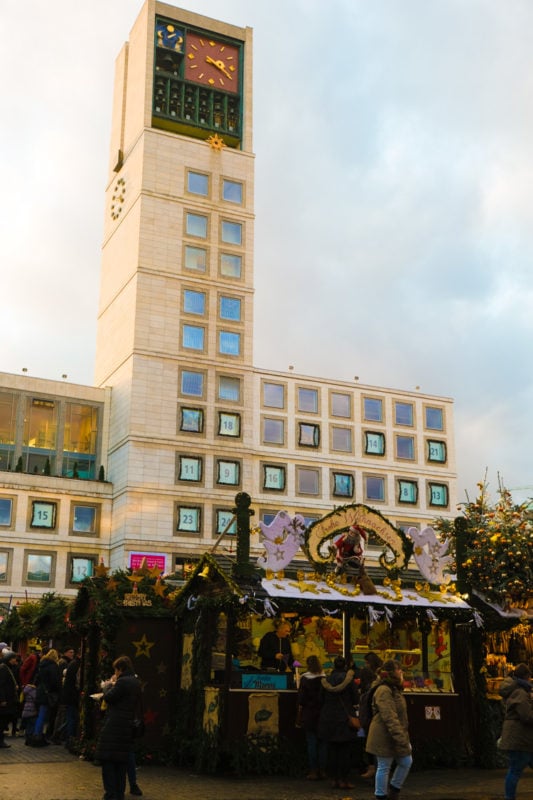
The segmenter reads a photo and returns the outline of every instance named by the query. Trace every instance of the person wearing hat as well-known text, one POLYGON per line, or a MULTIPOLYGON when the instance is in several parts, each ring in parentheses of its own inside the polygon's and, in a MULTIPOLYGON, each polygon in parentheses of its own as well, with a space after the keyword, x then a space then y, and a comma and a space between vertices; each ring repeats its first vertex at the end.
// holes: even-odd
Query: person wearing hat
POLYGON ((364 549, 367 538, 367 533, 364 529, 357 525, 352 525, 345 534, 339 537, 335 542, 335 574, 338 575, 345 571, 348 566, 361 569, 364 563, 364 549))
POLYGON ((504 781, 505 795, 505 800, 515 800, 518 783, 524 770, 528 765, 533 769, 533 700, 531 678, 531 671, 528 665, 520 662, 514 671, 513 676, 505 679, 500 686, 499 692, 505 703, 505 713, 501 737, 498 743, 499 749, 507 751, 508 763, 508 770, 504 781))
POLYGON ((15 671, 17 664, 17 654, 8 649, 3 649, 0 666, 0 748, 7 748, 11 746, 5 742, 4 735, 4 730, 10 722, 12 722, 18 713, 18 703, 19 687, 15 675, 15 671))

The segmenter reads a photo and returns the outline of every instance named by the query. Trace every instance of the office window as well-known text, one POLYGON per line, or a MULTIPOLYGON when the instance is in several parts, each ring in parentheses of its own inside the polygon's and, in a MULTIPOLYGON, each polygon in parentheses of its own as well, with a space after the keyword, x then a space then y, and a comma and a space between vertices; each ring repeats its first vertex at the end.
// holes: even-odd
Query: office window
POLYGON ((204 414, 203 409, 183 407, 180 410, 180 431, 199 433, 203 432, 204 414))
POLYGON ((98 534, 99 507, 94 505, 77 504, 72 504, 71 511, 72 516, 71 523, 71 533, 76 534, 98 534))
POLYGON ((366 397, 363 400, 363 408, 364 420, 382 422, 383 420, 383 404, 382 399, 366 397))
POLYGON ((222 277, 240 278, 242 273, 242 256, 234 254, 221 253, 220 258, 220 273, 222 277))
POLYGON ((395 402, 394 406, 395 408, 395 424, 398 425, 413 426, 414 417, 413 410, 413 406, 411 403, 395 402))
POLYGON ((182 327, 183 347, 189 349, 200 351, 203 351, 204 345, 205 331, 203 327, 188 325, 184 324, 182 327))
POLYGON ((331 446, 332 450, 344 452, 352 452, 352 432, 350 428, 346 428, 334 426, 331 427, 331 446))
POLYGON ((318 424, 298 423, 299 429, 299 434, 298 443, 300 446, 311 447, 318 447, 320 442, 320 428, 318 424))
POLYGON ((240 483, 240 463, 237 461, 217 460, 217 484, 236 486, 240 483))
POLYGON ((241 299, 233 297, 221 296, 220 298, 219 315, 221 319, 229 320, 238 322, 241 321, 241 299))
POLYGON ((286 481, 286 467, 279 465, 271 465, 265 464, 263 467, 263 489, 268 490, 282 491, 285 489, 286 481))
POLYGON ((201 292, 185 289, 183 296, 183 302, 184 312, 199 315, 205 315, 205 304, 206 296, 204 292, 201 292))
POLYGON ((191 236, 202 238, 207 238, 207 224, 208 220, 206 216, 187 212, 186 215, 186 233, 191 236))
POLYGON ((436 407, 429 407, 429 406, 425 408, 425 424, 427 429, 443 431, 443 424, 443 409, 436 407))
POLYGON ((242 183, 226 179, 222 179, 222 197, 225 201, 238 204, 242 204, 243 194, 243 187, 242 183))
POLYGON ((396 457, 399 459, 414 460, 415 456, 414 445, 414 437, 410 436, 396 436, 396 457))
POLYGON ((233 413, 219 412, 218 417, 219 417, 218 434, 223 436, 236 437, 240 437, 240 415, 233 413))
POLYGON ((433 462, 441 463, 445 463, 447 458, 446 443, 442 441, 428 440, 427 443, 427 460, 433 462))
POLYGON ((26 584, 52 584, 54 576, 54 557, 52 554, 39 552, 26 552, 24 560, 24 575, 26 584))
POLYGON ((299 494, 319 495, 320 478, 319 471, 320 470, 300 467, 297 467, 296 471, 297 485, 297 490, 299 494))
POLYGON ((10 582, 10 554, 8 550, 4 551, 0 551, 0 582, 5 583, 10 582))
POLYGON ((240 245, 242 244, 242 224, 240 223, 226 221, 222 221, 221 226, 221 241, 227 244, 240 245))
POLYGON ((237 524, 233 514, 230 510, 216 509, 216 524, 215 533, 218 535, 224 532, 228 535, 236 535, 237 531, 237 524))
POLYGON ((207 252, 205 249, 186 245, 185 250, 184 266, 187 269, 199 272, 205 272, 207 265, 207 252))
POLYGON ((334 496, 352 498, 354 494, 354 478, 352 474, 336 472, 333 472, 333 488, 332 492, 334 496))
POLYGON ((181 532, 196 533, 200 532, 201 516, 201 510, 199 507, 185 506, 178 506, 177 511, 177 515, 176 528, 177 532, 181 532))
POLYGON ((272 444, 284 444, 284 419, 263 418, 263 443, 272 444))
POLYGON ((220 354, 235 356, 239 356, 241 347, 241 334, 227 331, 219 331, 219 350, 220 354))
POLYGON ((318 411, 318 390, 307 388, 298 388, 298 410, 302 412, 317 413, 318 411))
POLYGON ((240 397, 241 382, 240 378, 225 376, 220 376, 218 382, 218 399, 227 401, 240 402, 240 397))
POLYGON ((416 481, 406 480, 398 480, 398 503, 406 503, 413 504, 417 503, 418 497, 418 486, 416 481))
POLYGON ((434 506, 444 507, 448 505, 448 488, 445 484, 430 483, 428 484, 429 494, 429 505, 434 506))
POLYGON ((31 518, 30 525, 32 528, 55 529, 56 525, 56 517, 57 505, 55 502, 41 501, 33 501, 31 504, 31 518))
POLYGON ((203 463, 201 457, 185 456, 179 456, 178 469, 178 480, 183 481, 200 482, 202 479, 202 471, 203 463))
POLYGON ((371 432, 367 431, 364 433, 365 439, 365 454, 380 455, 380 456, 385 454, 385 435, 378 432, 371 432))
POLYGON ((331 392, 331 415, 339 417, 350 418, 351 416, 351 395, 342 393, 331 392))
POLYGON ((9 528, 12 526, 13 520, 13 498, 0 497, 0 527, 9 528))
POLYGON ((263 383, 263 404, 267 407, 279 408, 281 409, 285 407, 285 387, 281 384, 266 382, 263 383))
POLYGON ((181 394, 200 397, 203 397, 204 377, 203 373, 184 370, 181 373, 181 394))
POLYGON ((67 581, 69 583, 78 584, 83 582, 87 578, 93 578, 95 566, 95 557, 73 556, 70 557, 70 563, 68 568, 67 581))
POLYGON ((208 176, 200 173, 189 171, 187 175, 187 189, 189 193, 196 194, 202 196, 207 197, 209 188, 209 181, 208 176))
POLYGON ((364 477, 365 493, 365 500, 385 500, 385 478, 380 478, 375 475, 368 475, 364 477))

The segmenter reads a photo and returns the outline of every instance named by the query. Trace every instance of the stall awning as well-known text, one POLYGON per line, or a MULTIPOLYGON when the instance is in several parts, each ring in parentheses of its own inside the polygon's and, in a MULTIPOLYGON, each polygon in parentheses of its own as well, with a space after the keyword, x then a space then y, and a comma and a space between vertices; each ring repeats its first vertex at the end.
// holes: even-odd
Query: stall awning
POLYGON ((466 611, 472 607, 460 597, 451 593, 423 589, 419 590, 409 587, 402 587, 397 590, 383 586, 376 586, 376 594, 364 594, 355 590, 349 584, 335 588, 324 581, 280 579, 275 578, 269 579, 264 578, 261 583, 264 590, 272 598, 285 599, 292 599, 328 602, 347 602, 356 604, 373 605, 415 606, 425 608, 445 608, 457 610, 462 608, 466 611))
POLYGON ((533 608, 524 609, 526 608, 511 607, 505 608, 488 600, 481 592, 474 590, 473 594, 480 599, 483 603, 491 608, 499 614, 502 618, 511 620, 515 619, 517 620, 526 619, 533 622, 533 608))

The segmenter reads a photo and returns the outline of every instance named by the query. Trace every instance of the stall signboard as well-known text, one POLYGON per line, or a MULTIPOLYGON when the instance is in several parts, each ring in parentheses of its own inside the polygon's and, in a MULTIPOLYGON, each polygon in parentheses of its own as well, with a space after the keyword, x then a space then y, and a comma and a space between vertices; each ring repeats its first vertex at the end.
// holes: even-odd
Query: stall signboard
POLYGON ((246 674, 242 674, 241 688, 249 690, 282 690, 288 688, 288 677, 286 673, 250 673, 246 674))

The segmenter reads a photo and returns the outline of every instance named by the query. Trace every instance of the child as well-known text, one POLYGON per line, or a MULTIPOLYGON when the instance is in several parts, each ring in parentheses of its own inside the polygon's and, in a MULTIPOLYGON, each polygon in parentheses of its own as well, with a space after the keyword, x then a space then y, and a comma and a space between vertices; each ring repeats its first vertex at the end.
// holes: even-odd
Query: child
POLYGON ((36 690, 36 685, 29 683, 23 688, 23 693, 24 701, 21 718, 22 718, 22 727, 25 733, 25 744, 30 745, 34 732, 35 725, 37 717, 36 690))

